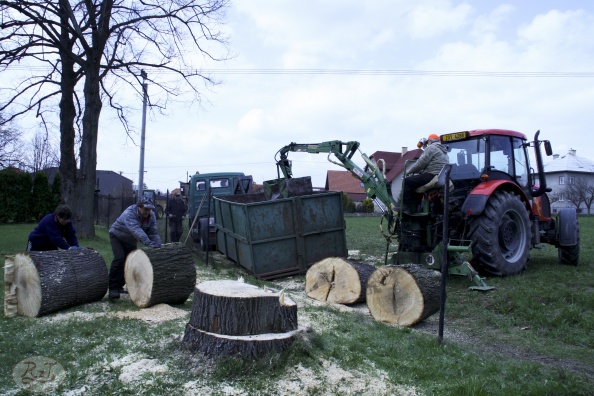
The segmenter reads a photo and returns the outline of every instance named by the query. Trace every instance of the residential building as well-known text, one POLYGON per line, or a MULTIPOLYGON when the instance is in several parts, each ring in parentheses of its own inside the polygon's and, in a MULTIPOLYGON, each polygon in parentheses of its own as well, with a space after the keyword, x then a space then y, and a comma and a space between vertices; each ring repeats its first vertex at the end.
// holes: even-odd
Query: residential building
MULTIPOLYGON (((418 159, 422 153, 421 149, 409 150, 404 146, 401 153, 382 151, 376 151, 369 157, 378 164, 380 170, 385 176, 387 181, 390 185, 394 199, 398 201, 402 187, 402 178, 406 162, 418 159)), ((325 189, 335 191, 344 191, 354 203, 358 205, 366 199, 366 194, 361 181, 355 177, 348 171, 336 171, 332 170, 327 172, 326 184, 325 189)), ((382 208, 377 207, 376 203, 375 212, 382 212, 382 208)))
POLYGON ((366 199, 366 194, 361 181, 354 176, 350 171, 328 170, 326 179, 325 190, 332 191, 340 191, 346 193, 349 198, 358 206, 366 199))
MULTIPOLYGON (((123 196, 127 197, 133 195, 133 181, 113 171, 105 170, 96 170, 96 189, 100 195, 123 196)), ((43 169, 51 185, 55 176, 59 172, 57 167, 43 169)))
MULTIPOLYGON (((553 189, 549 194, 551 198, 551 208, 553 213, 557 213, 559 209, 576 207, 563 192, 565 186, 574 185, 578 179, 582 179, 592 186, 594 186, 594 161, 576 155, 576 149, 570 149, 567 154, 561 156, 557 154, 553 155, 553 160, 543 165, 546 179, 547 187, 553 189)), ((577 213, 587 213, 587 207, 582 203, 577 213)))

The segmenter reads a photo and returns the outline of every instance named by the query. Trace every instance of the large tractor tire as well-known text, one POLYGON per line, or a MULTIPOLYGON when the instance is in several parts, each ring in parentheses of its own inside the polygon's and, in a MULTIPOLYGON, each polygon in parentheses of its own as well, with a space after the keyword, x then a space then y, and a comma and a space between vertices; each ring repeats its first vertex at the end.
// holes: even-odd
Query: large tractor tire
POLYGON ((470 219, 470 237, 472 241, 473 263, 478 270, 491 275, 502 276, 517 274, 525 268, 529 255, 531 240, 531 227, 528 212, 525 205, 518 196, 506 191, 496 191, 489 199, 482 214, 470 219))
POLYGON ((580 250, 580 245, 579 224, 576 210, 573 208, 564 208, 559 211, 558 218, 559 233, 565 234, 558 239, 564 239, 568 238, 577 240, 575 245, 565 245, 563 246, 559 245, 558 250, 558 257, 561 264, 577 266, 579 262, 580 250))

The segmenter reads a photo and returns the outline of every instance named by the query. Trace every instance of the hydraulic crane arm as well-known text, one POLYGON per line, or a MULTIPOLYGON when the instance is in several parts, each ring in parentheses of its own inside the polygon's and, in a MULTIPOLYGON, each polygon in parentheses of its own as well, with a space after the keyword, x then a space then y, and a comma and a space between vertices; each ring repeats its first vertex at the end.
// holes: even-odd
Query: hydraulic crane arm
POLYGON ((288 152, 303 152, 316 154, 321 153, 328 153, 328 160, 333 163, 344 168, 350 172, 362 182, 367 196, 372 199, 378 199, 386 207, 387 215, 391 219, 397 215, 396 202, 392 196, 390 184, 386 180, 385 176, 376 163, 371 160, 366 154, 360 153, 367 166, 365 171, 352 161, 353 156, 359 147, 360 143, 355 141, 345 142, 335 140, 320 143, 308 144, 302 144, 292 143, 280 149, 276 154, 281 156, 277 161, 277 166, 285 178, 292 178, 292 164, 288 157, 288 152), (331 159, 332 154, 337 161, 331 159))

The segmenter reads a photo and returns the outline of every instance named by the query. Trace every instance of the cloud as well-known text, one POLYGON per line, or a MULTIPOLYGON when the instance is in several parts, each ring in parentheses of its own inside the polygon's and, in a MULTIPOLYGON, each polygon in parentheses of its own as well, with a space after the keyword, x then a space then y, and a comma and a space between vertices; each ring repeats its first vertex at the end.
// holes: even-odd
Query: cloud
POLYGON ((409 23, 408 29, 413 38, 421 38, 426 39, 438 36, 444 33, 454 31, 465 28, 470 22, 470 18, 474 11, 474 8, 468 4, 464 3, 457 5, 452 4, 452 2, 447 0, 441 0, 422 3, 414 8, 408 15, 409 23))

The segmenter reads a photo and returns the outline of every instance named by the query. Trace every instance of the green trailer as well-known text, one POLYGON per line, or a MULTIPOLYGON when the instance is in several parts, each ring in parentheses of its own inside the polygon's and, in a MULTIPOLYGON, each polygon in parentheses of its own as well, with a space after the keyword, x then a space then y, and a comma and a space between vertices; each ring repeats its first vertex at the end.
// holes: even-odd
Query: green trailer
POLYGON ((256 193, 240 195, 216 196, 214 202, 217 249, 228 258, 242 266, 260 279, 272 279, 295 274, 303 274, 314 263, 328 257, 346 257, 347 253, 344 217, 341 192, 323 191, 303 194, 270 200, 266 193, 256 193))

